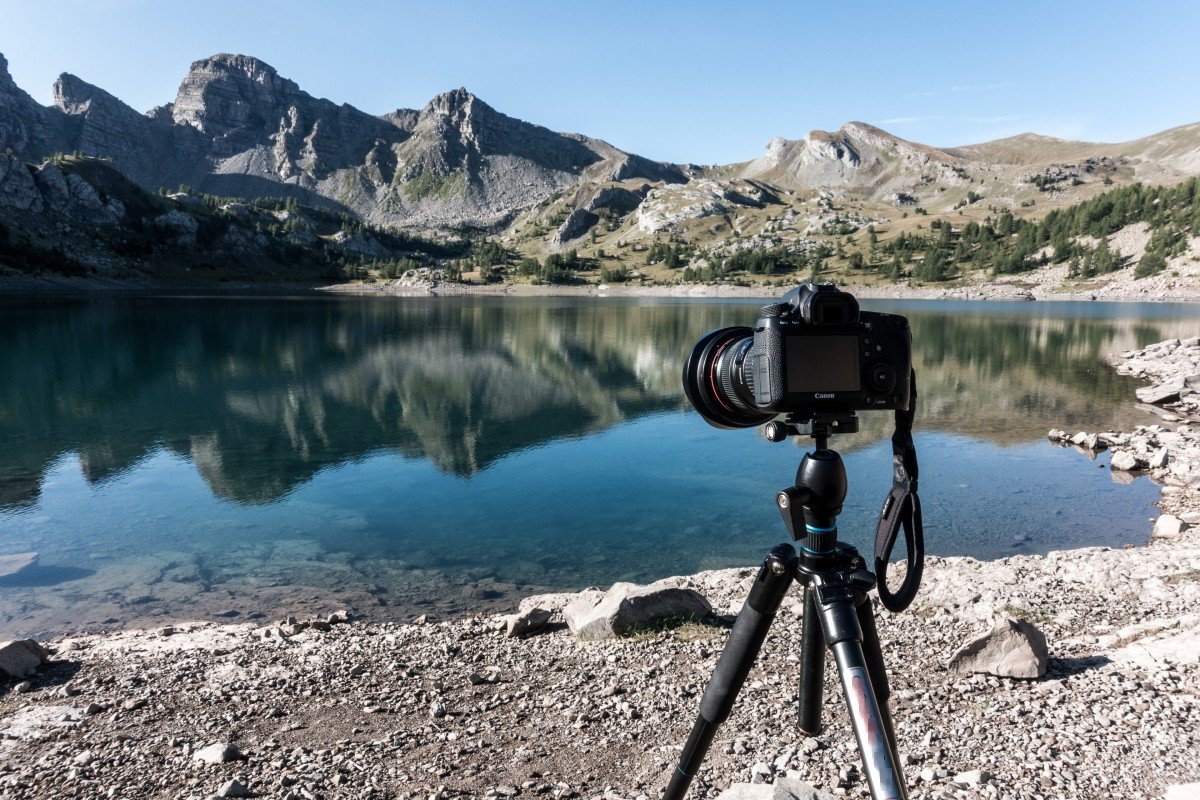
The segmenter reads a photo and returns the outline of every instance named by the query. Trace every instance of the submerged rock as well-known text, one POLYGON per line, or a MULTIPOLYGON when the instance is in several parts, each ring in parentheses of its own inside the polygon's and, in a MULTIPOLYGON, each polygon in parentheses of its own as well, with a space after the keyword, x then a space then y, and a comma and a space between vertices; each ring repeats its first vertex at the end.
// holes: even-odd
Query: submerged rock
POLYGON ((37 565, 39 554, 35 552, 27 552, 18 554, 6 555, 0 555, 0 578, 3 578, 19 574, 37 565))

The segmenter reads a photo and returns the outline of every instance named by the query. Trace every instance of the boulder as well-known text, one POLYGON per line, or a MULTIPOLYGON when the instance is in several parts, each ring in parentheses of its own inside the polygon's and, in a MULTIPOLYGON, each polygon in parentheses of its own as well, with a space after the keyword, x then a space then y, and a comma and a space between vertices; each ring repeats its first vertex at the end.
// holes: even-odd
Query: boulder
POLYGON ((1112 469, 1130 472, 1141 468, 1141 463, 1131 452, 1124 450, 1116 450, 1112 452, 1111 463, 1112 469))
POLYGON ((694 590, 667 586, 641 586, 630 583, 617 583, 596 602, 592 593, 583 596, 563 609, 563 615, 572 633, 578 637, 588 639, 604 639, 627 635, 637 629, 666 622, 687 619, 701 619, 711 614, 711 606, 705 598, 694 590))
POLYGON ((18 554, 6 555, 0 555, 0 578, 14 576, 26 571, 36 566, 39 556, 37 552, 27 552, 18 554))
POLYGON ((510 615, 505 619, 507 636, 511 638, 518 638, 534 634, 544 629, 554 614, 551 610, 539 607, 535 607, 530 609, 510 615))
POLYGON ((1004 618, 991 630, 964 644, 951 658, 948 665, 950 671, 957 674, 982 673, 1003 677, 1034 679, 1044 676, 1048 663, 1048 650, 1044 635, 1028 621, 1004 618))
POLYGON ((236 779, 232 779, 221 785, 217 792, 217 796, 224 798, 228 797, 233 798, 251 797, 251 793, 245 785, 236 779))
POLYGON ((48 653, 42 646, 33 640, 14 640, 0 643, 0 675, 5 675, 11 678, 20 679, 32 676, 38 668, 48 663, 48 653))
POLYGON ((1155 521, 1152 535, 1155 538, 1176 538, 1187 527, 1180 518, 1170 514, 1162 514, 1155 521))
POLYGON ((195 761, 211 764, 225 763, 242 759, 243 755, 235 744, 224 742, 218 742, 205 747, 195 752, 192 757, 195 761))
POLYGON ((1140 388, 1136 390, 1136 396, 1142 402, 1154 404, 1161 404, 1175 401, 1179 399, 1181 393, 1187 389, 1185 380, 1181 375, 1158 385, 1140 388))

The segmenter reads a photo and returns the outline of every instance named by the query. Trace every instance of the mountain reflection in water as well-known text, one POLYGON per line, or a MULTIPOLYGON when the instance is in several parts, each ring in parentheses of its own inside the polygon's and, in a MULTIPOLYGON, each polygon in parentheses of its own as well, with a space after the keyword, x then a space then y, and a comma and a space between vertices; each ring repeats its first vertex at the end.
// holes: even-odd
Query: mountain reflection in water
MULTIPOLYGON (((448 473, 467 477, 508 454, 558 438, 588 434, 655 411, 686 408, 678 378, 689 346, 706 330, 753 321, 756 304, 538 300, 435 300, 196 301, 149 299, 9 306, 0 322, 0 508, 36 502, 42 475, 63 453, 78 452, 86 479, 95 483, 125 471, 160 446, 192 459, 215 495, 242 503, 275 501, 322 469, 384 448, 427 459, 448 473)), ((921 393, 919 426, 1010 444, 1040 438, 1049 427, 1113 428, 1141 419, 1129 402, 1135 383, 1102 365, 1103 355, 1165 337, 1179 325, 1123 319, 969 315, 910 310, 921 393)), ((881 437, 891 424, 886 414, 863 414, 864 441, 881 437)))
MULTIPOLYGON (((432 603, 470 607, 511 602, 510 593, 651 577, 752 561, 783 533, 768 498, 793 475, 799 449, 705 426, 685 404, 679 378, 686 352, 703 331, 753 322, 760 302, 534 298, 322 298, 216 299, 111 298, 82 301, 9 301, 0 307, 0 553, 39 550, 45 572, 30 576, 0 617, 0 632, 23 633, 178 616, 183 610, 304 605, 320 593, 401 611, 432 603)), ((1073 304, 948 304, 876 302, 863 305, 910 316, 921 396, 918 424, 931 552, 985 557, 1093 543, 1121 544, 1141 538, 1154 492, 1148 485, 1116 488, 1082 457, 1043 442, 1047 429, 1118 429, 1149 421, 1132 403, 1135 383, 1103 365, 1104 355, 1177 335, 1194 335, 1196 316, 1191 308, 1073 304)), ((886 487, 890 414, 863 413, 861 433, 834 440, 847 459, 853 488, 843 523, 867 528, 886 487)))

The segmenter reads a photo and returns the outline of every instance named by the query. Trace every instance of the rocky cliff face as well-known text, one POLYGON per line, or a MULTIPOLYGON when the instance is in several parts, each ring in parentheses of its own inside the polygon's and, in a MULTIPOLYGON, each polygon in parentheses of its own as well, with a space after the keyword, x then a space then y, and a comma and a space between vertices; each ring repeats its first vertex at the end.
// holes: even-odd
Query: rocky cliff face
POLYGON ((873 192, 912 191, 924 183, 956 183, 956 168, 961 169, 969 163, 966 159, 935 148, 907 141, 862 122, 851 122, 834 132, 812 131, 800 140, 773 139, 767 144, 764 154, 746 165, 742 173, 746 177, 763 179, 791 187, 839 189, 866 189, 873 192))
POLYGON ((0 56, 0 145, 32 159, 61 150, 104 158, 142 185, 152 189, 187 183, 210 193, 251 197, 291 194, 311 203, 342 208, 377 223, 428 229, 485 228, 498 225, 557 191, 584 181, 635 177, 655 181, 681 181, 685 176, 677 166, 648 161, 587 137, 559 133, 503 115, 463 88, 439 95, 420 111, 401 109, 379 117, 308 94, 264 62, 249 56, 221 54, 193 63, 173 102, 142 115, 105 91, 67 73, 55 83, 55 105, 44 109, 13 83, 0 56))

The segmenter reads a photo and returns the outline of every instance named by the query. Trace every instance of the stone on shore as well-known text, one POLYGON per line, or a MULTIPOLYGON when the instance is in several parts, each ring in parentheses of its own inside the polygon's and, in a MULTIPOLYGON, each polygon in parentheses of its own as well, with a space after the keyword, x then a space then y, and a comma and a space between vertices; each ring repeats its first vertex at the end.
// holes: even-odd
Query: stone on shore
POLYGON ((225 763, 242 759, 243 755, 237 746, 231 743, 217 742, 197 751, 192 756, 193 760, 211 764, 225 763))
POLYGON ((1164 404, 1178 400, 1182 392, 1188 388, 1184 378, 1179 375, 1165 382, 1152 386, 1137 388, 1136 393, 1137 398, 1143 402, 1153 404, 1164 404))
POLYGON ((963 645, 950 659, 948 667, 953 674, 983 673, 1001 677, 1036 679, 1045 675, 1048 664, 1048 650, 1044 635, 1027 621, 1005 618, 989 631, 963 645))
POLYGON ((30 569, 36 565, 40 554, 33 552, 27 552, 18 554, 4 555, 0 555, 0 578, 4 578, 17 575, 30 569))
POLYGON ((534 634, 544 630, 553 615, 551 610, 539 607, 535 607, 530 609, 510 615, 505 618, 507 636, 514 638, 522 637, 534 634))
POLYGON ((32 676, 38 668, 48 663, 48 653, 43 647, 33 640, 14 640, 0 643, 0 674, 16 679, 22 679, 32 676))
POLYGON ((1162 514, 1156 519, 1152 534, 1154 538, 1177 538, 1186 527, 1182 520, 1175 516, 1170 514, 1162 514))
POLYGON ((638 629, 678 620, 697 620, 709 616, 712 610, 707 600, 695 590, 659 585, 642 586, 630 583, 618 583, 597 599, 597 593, 585 593, 563 609, 563 615, 572 633, 579 638, 602 639, 624 636, 638 629))
POLYGON ((1113 469, 1129 472, 1137 470, 1141 468, 1142 464, 1133 454, 1128 451, 1122 450, 1116 450, 1112 452, 1111 465, 1113 469))

